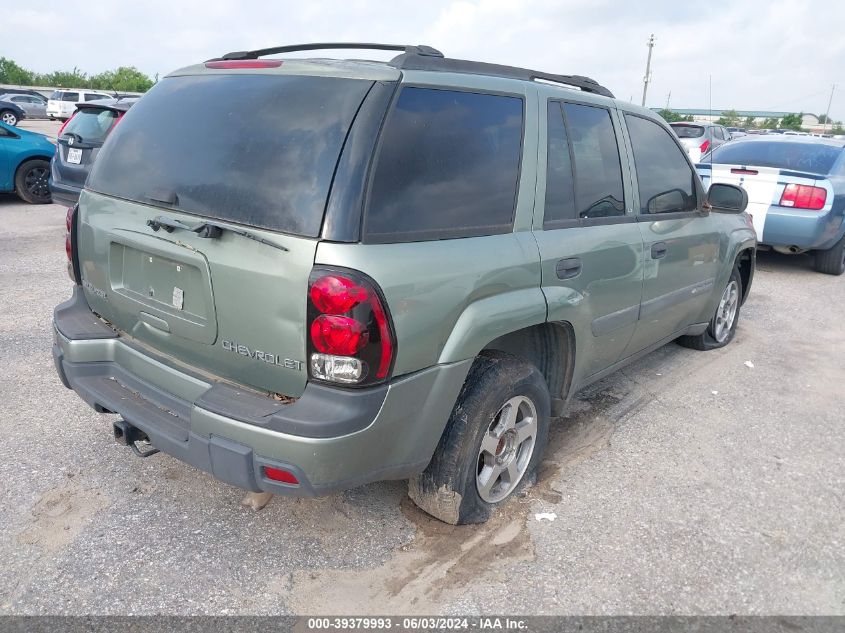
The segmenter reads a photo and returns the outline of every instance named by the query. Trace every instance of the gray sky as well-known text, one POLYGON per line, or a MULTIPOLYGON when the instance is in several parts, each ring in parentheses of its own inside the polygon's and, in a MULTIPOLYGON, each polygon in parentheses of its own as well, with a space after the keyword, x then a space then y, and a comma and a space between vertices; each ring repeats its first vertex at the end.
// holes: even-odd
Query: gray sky
MULTIPOLYGON (((552 72, 591 75, 621 98, 640 102, 649 33, 657 35, 647 106, 664 106, 671 89, 671 107, 708 107, 708 76, 712 74, 712 106, 718 108, 824 112, 832 83, 838 84, 831 112, 833 119, 845 120, 845 2, 841 0, 745 0, 700 2, 652 0, 617 2, 605 0, 445 0, 378 2, 374 0, 245 2, 208 0, 117 2, 78 0, 51 8, 42 3, 16 3, 5 12, 0 28, 0 54, 38 72, 77 67, 91 74, 123 65, 133 65, 152 76, 229 51, 314 41, 369 41, 430 44, 450 56, 523 66, 552 72)), ((372 53, 370 58, 385 59, 385 54, 372 53)))

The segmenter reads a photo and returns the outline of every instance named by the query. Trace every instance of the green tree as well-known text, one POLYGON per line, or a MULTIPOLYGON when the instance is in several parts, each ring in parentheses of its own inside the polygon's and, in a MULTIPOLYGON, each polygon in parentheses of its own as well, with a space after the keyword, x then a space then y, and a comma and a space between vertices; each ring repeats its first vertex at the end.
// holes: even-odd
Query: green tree
POLYGON ((118 69, 97 74, 90 78, 90 87, 97 89, 121 92, 145 92, 152 87, 153 82, 150 78, 134 67, 119 67, 118 69))
POLYGON ((830 131, 831 134, 840 135, 845 134, 845 130, 843 127, 842 121, 836 121, 830 131))
POLYGON ((827 123, 831 123, 831 119, 828 115, 822 114, 823 115, 818 115, 818 122, 821 124, 827 123))
POLYGON ((33 85, 33 73, 21 67, 13 61, 4 57, 0 57, 0 83, 19 85, 33 85))
POLYGON ((803 121, 803 113, 798 114, 792 113, 784 116, 780 123, 780 127, 784 129, 788 129, 798 131, 800 132, 803 121))
POLYGON ((777 129, 779 126, 779 119, 773 117, 769 117, 764 120, 760 126, 761 128, 766 129, 777 129))
POLYGON ((756 125, 754 117, 750 116, 749 116, 745 118, 745 119, 742 126, 746 129, 752 129, 756 128, 756 125))
POLYGON ((665 120, 670 123, 675 122, 688 120, 684 116, 670 110, 664 108, 657 113, 665 120))
POLYGON ((716 123, 727 127, 736 127, 739 122, 739 116, 736 110, 732 109, 722 113, 722 116, 716 120, 716 123))

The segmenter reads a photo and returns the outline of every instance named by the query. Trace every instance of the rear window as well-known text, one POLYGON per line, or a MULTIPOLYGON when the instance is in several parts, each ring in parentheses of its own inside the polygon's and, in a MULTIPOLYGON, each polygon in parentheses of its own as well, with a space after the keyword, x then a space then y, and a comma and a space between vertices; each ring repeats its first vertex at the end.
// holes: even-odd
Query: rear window
POLYGON ((453 238, 504 233, 512 230, 521 153, 523 117, 523 101, 519 97, 411 87, 406 87, 402 91, 386 122, 382 135, 365 222, 365 240, 369 242, 393 242, 453 238))
MULTIPOLYGON (((823 174, 829 173, 835 162, 842 152, 842 148, 814 142, 804 142, 752 140, 744 142, 741 140, 720 146, 711 153, 713 163, 749 166, 769 167, 823 174)), ((709 156, 706 162, 712 162, 709 156)))
POLYGON ((704 135, 704 127, 700 126, 684 125, 672 125, 673 130, 679 138, 697 138, 704 135))
POLYGON ((62 138, 73 136, 84 142, 91 143, 99 143, 103 142, 117 117, 117 113, 111 110, 86 108, 78 111, 68 122, 62 131, 62 138))
POLYGON ((372 81, 325 77, 233 74, 174 77, 161 80, 123 118, 102 149, 89 178, 89 187, 102 193, 155 205, 150 196, 175 198, 174 208, 190 213, 315 238, 319 232, 331 180, 347 131, 372 81))

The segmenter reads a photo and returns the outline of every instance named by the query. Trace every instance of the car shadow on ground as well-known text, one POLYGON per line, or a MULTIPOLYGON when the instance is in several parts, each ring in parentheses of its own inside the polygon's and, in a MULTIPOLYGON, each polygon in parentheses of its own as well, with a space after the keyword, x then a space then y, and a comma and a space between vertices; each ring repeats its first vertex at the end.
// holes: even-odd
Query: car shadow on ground
POLYGON ((815 258, 813 254, 783 254, 769 249, 769 251, 757 251, 757 271, 774 272, 807 271, 815 272, 814 265, 815 258))

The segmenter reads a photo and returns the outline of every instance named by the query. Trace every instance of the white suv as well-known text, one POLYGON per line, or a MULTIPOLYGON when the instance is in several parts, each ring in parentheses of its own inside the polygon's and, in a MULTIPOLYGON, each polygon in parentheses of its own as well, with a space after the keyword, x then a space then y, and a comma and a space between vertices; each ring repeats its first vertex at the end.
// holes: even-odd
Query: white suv
POLYGON ((80 90, 57 90, 52 93, 48 101, 46 110, 47 116, 53 119, 67 120, 75 113, 77 103, 112 98, 110 94, 88 90, 78 89, 80 90))

